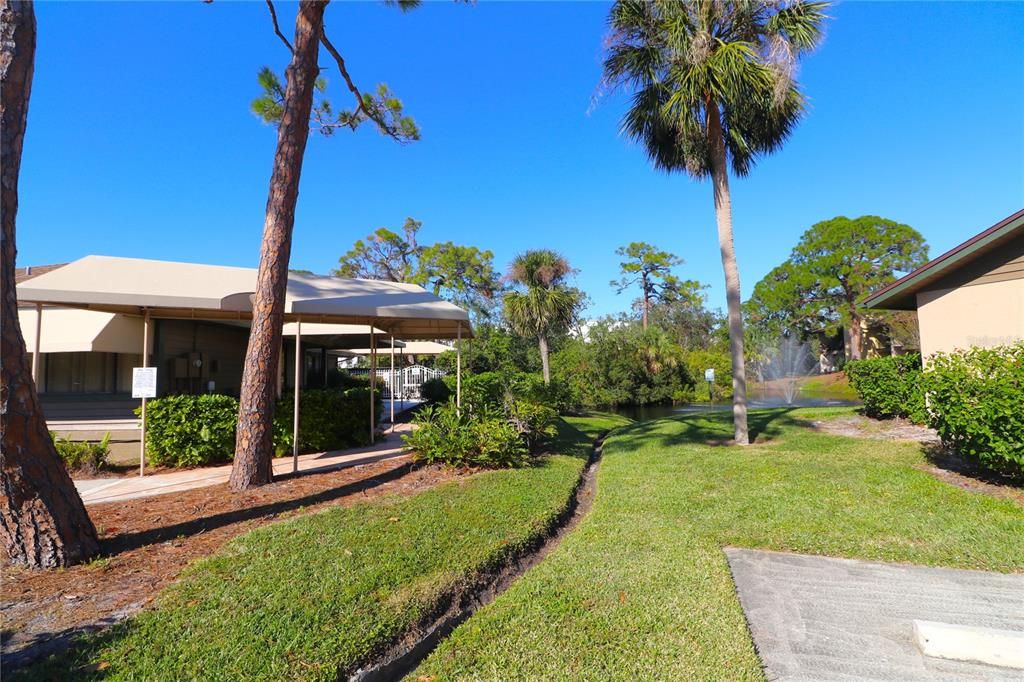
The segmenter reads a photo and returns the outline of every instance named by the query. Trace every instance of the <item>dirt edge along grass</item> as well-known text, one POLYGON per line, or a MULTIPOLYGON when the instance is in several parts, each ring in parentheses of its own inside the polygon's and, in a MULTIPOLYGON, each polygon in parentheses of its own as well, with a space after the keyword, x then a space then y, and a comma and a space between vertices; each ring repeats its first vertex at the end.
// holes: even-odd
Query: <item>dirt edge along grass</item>
POLYGON ((621 429, 606 441, 598 481, 600 492, 589 515, 549 557, 455 630, 409 678, 415 680, 764 679, 722 547, 732 546, 890 562, 1024 573, 1024 512, 1017 504, 949 486, 919 468, 926 460, 919 444, 827 435, 808 427, 809 421, 854 413, 850 408, 751 410, 755 444, 744 448, 725 445, 731 430, 728 414, 701 414, 643 422, 621 429))
POLYGON ((610 430, 600 431, 592 447, 591 455, 565 507, 552 522, 544 534, 536 536, 535 541, 491 572, 480 575, 475 585, 471 585, 450 595, 448 607, 429 624, 424 623, 413 629, 401 644, 380 657, 379 662, 371 664, 358 671, 349 678, 350 682, 384 682, 400 679, 415 669, 451 632, 480 608, 492 602, 526 572, 544 560, 578 524, 591 508, 596 490, 596 475, 604 441, 610 430))
POLYGON ((227 679, 337 679, 349 675, 409 638, 415 627, 442 612, 446 596, 466 589, 547 534, 579 483, 596 432, 625 422, 599 416, 563 421, 553 454, 545 457, 535 467, 478 473, 409 498, 390 498, 314 514, 275 524, 237 538, 216 554, 187 568, 181 579, 157 598, 154 608, 102 634, 85 638, 74 650, 21 672, 20 679, 64 679, 71 670, 79 678, 130 679, 220 677, 227 679))

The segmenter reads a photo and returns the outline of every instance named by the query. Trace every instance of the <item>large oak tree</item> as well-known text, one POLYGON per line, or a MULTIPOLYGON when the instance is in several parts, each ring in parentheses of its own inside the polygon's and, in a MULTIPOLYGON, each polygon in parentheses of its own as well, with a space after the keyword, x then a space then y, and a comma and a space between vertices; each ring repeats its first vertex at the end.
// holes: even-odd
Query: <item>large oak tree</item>
POLYGON ((0 146, 2 150, 2 187, 0 205, 2 216, 2 240, 0 246, 0 284, 2 300, 0 363, 0 480, 3 489, 0 504, 0 531, 10 562, 36 567, 63 567, 90 557, 99 551, 96 531, 50 437, 41 409, 18 317, 15 272, 19 173, 34 69, 36 26, 33 3, 3 0, 0 5, 0 146))
POLYGON ((745 305, 751 322, 776 332, 789 331, 805 335, 821 330, 832 331, 840 327, 846 331, 848 358, 861 359, 864 348, 862 333, 869 314, 859 304, 868 294, 927 261, 928 249, 921 234, 910 226, 876 216, 863 216, 852 219, 840 216, 814 225, 803 234, 787 261, 770 271, 755 287, 752 297, 745 305))

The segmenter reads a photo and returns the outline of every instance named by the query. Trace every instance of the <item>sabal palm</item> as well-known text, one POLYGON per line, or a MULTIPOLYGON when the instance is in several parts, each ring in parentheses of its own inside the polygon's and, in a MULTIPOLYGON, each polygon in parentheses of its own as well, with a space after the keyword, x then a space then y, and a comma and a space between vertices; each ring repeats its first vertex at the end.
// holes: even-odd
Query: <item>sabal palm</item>
POLYGON ((577 292, 566 285, 566 278, 573 272, 568 262, 556 252, 547 249, 526 251, 516 257, 510 267, 508 280, 520 288, 505 294, 504 301, 505 317, 516 332, 525 336, 533 336, 537 339, 541 358, 544 383, 550 383, 550 371, 548 339, 551 333, 569 326, 574 319, 579 299, 577 292))
POLYGON ((603 66, 607 85, 632 91, 632 103, 622 122, 623 133, 642 144, 656 168, 669 172, 684 171, 697 179, 712 178, 717 227, 726 286, 734 389, 734 427, 736 443, 748 443, 739 271, 734 252, 728 166, 739 176, 747 174, 758 156, 772 152, 783 143, 803 113, 804 99, 793 77, 797 58, 819 43, 826 2, 805 2, 697 0, 617 0, 611 9, 609 49, 603 66))

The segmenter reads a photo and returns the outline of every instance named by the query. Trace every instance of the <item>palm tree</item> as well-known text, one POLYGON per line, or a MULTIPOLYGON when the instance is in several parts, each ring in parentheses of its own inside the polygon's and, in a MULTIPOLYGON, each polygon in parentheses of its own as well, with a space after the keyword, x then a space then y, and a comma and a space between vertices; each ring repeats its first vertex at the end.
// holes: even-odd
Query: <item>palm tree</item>
POLYGON ((711 178, 722 263, 725 276, 734 392, 733 409, 735 442, 749 444, 739 274, 734 251, 729 180, 729 165, 737 176, 746 176, 758 156, 779 149, 803 113, 804 99, 794 79, 796 60, 819 43, 827 3, 796 0, 792 2, 703 0, 617 0, 610 11, 608 50, 604 64, 605 81, 609 87, 630 90, 633 102, 622 121, 622 132, 642 145, 656 168, 667 172, 684 171, 697 179, 711 178))
POLYGON ((529 250, 517 256, 511 264, 508 276, 509 281, 521 288, 507 293, 504 298, 505 317, 516 332, 525 336, 533 336, 537 338, 541 359, 544 383, 550 384, 550 371, 548 339, 551 333, 567 328, 573 322, 580 299, 578 292, 566 285, 565 280, 573 271, 565 258, 552 250, 529 250))

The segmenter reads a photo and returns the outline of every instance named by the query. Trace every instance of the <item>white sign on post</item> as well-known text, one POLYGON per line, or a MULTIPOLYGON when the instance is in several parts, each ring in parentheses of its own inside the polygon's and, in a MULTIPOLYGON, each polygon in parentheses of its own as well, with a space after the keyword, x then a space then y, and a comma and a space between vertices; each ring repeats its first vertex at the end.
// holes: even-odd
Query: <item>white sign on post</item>
POLYGON ((715 371, 713 367, 706 369, 704 374, 705 380, 709 383, 713 383, 715 380, 715 371))
POLYGON ((152 398, 156 397, 157 371, 157 367, 133 367, 132 384, 132 398, 152 398))

